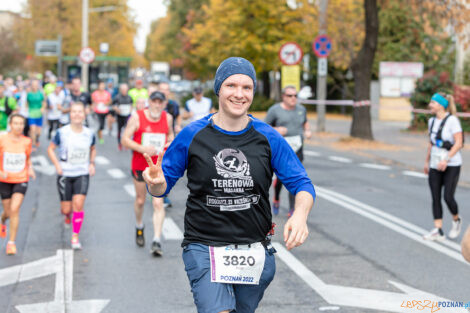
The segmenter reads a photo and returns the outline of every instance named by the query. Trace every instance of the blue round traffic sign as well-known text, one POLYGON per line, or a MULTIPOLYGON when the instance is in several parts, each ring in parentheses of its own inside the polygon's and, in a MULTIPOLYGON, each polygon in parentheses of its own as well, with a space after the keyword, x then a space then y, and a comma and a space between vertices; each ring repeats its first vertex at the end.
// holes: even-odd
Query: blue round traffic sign
POLYGON ((327 57, 330 53, 332 46, 331 40, 329 36, 325 35, 318 35, 315 39, 312 45, 313 50, 317 57, 322 58, 327 57))

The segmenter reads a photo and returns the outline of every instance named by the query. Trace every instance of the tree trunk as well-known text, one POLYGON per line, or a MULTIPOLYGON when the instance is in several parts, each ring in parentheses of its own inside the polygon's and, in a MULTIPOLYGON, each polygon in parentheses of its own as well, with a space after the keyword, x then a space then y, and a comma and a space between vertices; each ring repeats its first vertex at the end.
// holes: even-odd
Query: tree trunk
POLYGON ((263 89, 263 94, 266 98, 270 98, 270 86, 271 88, 270 81, 269 73, 268 71, 264 71, 260 74, 262 75, 263 89))
POLYGON ((357 56, 352 62, 351 67, 354 77, 355 86, 354 89, 354 101, 360 105, 354 105, 353 114, 353 119, 350 134, 352 137, 356 137, 373 140, 370 111, 370 84, 372 72, 372 67, 375 55, 377 45, 379 26, 377 0, 364 0, 365 16, 365 29, 366 33, 363 45, 357 56))

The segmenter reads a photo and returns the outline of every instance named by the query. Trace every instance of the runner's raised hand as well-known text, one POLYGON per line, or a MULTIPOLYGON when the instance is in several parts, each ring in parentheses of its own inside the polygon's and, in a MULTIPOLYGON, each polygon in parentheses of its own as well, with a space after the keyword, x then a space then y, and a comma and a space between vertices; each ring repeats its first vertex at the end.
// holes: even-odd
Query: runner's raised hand
POLYGON ((151 186, 156 185, 160 185, 164 183, 166 183, 162 169, 162 165, 161 167, 164 152, 163 150, 160 154, 159 152, 158 158, 156 164, 154 164, 151 158, 148 154, 145 153, 143 154, 148 164, 148 167, 143 171, 142 175, 146 183, 151 186))

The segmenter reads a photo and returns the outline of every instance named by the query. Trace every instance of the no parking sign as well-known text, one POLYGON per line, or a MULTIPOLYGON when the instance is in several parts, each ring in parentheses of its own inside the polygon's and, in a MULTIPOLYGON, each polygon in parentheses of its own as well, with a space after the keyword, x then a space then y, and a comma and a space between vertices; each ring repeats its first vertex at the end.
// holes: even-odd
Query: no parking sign
POLYGON ((318 58, 324 58, 328 57, 331 51, 332 45, 330 37, 326 35, 318 35, 315 39, 312 45, 312 48, 314 52, 318 58))

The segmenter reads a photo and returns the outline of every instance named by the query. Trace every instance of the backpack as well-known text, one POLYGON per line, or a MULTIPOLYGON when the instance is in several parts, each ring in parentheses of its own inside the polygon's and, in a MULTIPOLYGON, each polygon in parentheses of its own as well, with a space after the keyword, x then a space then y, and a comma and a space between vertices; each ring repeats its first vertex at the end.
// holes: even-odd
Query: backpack
MULTIPOLYGON (((454 146, 453 145, 450 141, 443 141, 442 138, 442 132, 444 127, 447 120, 451 115, 452 114, 448 114, 443 120, 440 125, 436 134, 435 141, 435 143, 432 142, 431 137, 432 131, 436 117, 433 118, 429 132, 430 141, 432 145, 436 145, 437 147, 444 148, 447 150, 452 150, 450 149, 454 146)), ((465 135, 463 131, 462 130, 462 149, 464 145, 465 135)))

